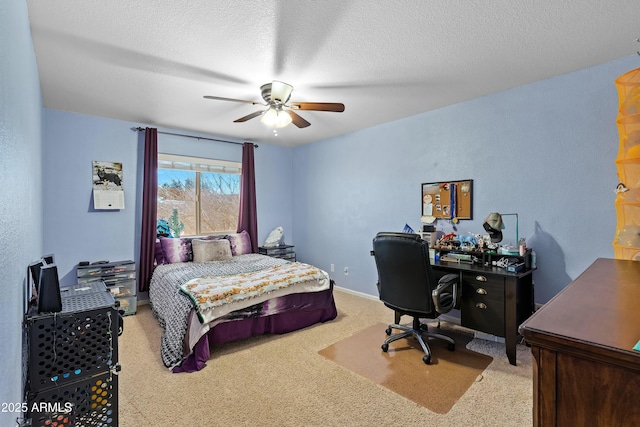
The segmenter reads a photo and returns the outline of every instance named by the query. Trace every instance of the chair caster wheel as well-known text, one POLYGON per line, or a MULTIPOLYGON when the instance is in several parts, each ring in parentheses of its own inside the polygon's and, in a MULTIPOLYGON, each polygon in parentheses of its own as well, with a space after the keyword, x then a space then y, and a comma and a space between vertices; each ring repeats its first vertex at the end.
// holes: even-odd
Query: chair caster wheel
POLYGON ((448 346, 448 350, 453 351, 455 350, 455 344, 453 343, 449 343, 448 346))
POLYGON ((386 335, 389 336, 390 336, 392 332, 392 328, 390 327, 388 327, 385 331, 386 335))
POLYGON ((389 345, 385 343, 381 345, 381 348, 383 352, 387 352, 389 347, 389 345))
POLYGON ((429 355, 424 355, 422 359, 425 364, 429 365, 431 361, 431 356, 429 355))

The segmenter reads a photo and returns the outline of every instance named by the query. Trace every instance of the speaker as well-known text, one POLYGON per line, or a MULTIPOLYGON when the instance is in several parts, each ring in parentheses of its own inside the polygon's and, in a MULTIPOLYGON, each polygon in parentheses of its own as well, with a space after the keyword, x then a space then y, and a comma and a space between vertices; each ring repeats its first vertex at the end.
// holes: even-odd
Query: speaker
POLYGON ((38 289, 38 313, 59 312, 62 310, 62 305, 57 266, 54 264, 50 264, 41 266, 38 289))

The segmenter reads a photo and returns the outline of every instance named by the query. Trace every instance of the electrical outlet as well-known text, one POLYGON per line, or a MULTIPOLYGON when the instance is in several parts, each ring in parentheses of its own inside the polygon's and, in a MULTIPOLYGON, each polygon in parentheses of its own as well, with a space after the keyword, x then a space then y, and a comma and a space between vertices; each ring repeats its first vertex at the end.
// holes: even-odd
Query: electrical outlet
POLYGON ((349 273, 349 267, 344 267, 344 275, 348 275, 349 273))
POLYGON ((333 263, 331 264, 330 265, 330 272, 335 272, 335 267, 333 263))

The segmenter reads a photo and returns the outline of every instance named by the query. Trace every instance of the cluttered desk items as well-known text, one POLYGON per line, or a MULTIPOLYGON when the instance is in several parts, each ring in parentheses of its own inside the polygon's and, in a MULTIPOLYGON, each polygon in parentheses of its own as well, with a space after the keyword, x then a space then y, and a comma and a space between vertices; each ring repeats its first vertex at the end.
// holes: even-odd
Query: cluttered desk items
POLYGON ((428 240, 434 252, 432 261, 437 262, 472 264, 503 269, 507 272, 518 273, 535 268, 535 253, 531 248, 527 248, 525 239, 519 237, 518 224, 518 214, 502 214, 495 212, 488 214, 482 226, 488 235, 477 234, 459 235, 453 232, 444 235, 438 238, 433 238, 436 234, 434 225, 424 225, 421 232, 423 239, 428 240), (504 225, 502 216, 515 216, 515 234, 518 245, 506 244, 502 245, 504 225))

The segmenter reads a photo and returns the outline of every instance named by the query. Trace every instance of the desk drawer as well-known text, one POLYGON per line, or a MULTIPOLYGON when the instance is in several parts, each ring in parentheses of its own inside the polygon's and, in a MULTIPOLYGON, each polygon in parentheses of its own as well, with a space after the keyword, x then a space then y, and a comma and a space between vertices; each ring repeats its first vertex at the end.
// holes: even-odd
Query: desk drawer
POLYGON ((502 277, 473 273, 463 273, 462 282, 461 322, 463 326, 497 336, 505 337, 505 305, 504 280, 502 277))

